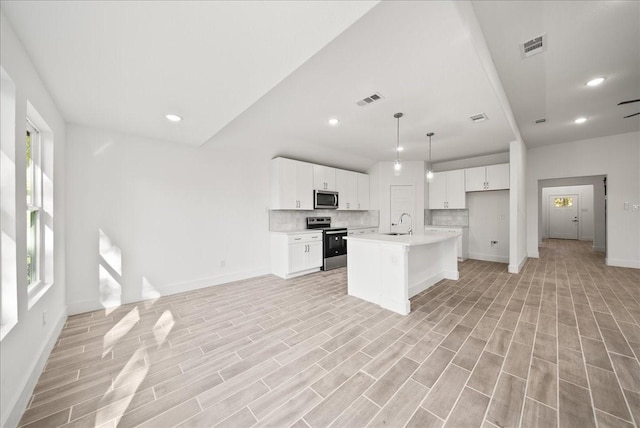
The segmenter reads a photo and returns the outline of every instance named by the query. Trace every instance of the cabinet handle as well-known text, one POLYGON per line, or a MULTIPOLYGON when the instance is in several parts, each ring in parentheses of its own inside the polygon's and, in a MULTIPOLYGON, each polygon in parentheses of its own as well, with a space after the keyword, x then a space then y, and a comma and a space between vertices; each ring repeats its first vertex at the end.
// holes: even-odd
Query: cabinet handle
POLYGON ((360 203, 358 203, 358 209, 360 209, 360 203))
POLYGON ((301 240, 301 238, 294 238, 294 240, 301 240))

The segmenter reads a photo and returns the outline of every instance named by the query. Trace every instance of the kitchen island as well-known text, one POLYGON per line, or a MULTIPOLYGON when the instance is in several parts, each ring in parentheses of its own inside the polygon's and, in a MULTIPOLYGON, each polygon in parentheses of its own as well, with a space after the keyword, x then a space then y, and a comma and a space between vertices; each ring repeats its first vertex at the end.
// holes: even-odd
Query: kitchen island
POLYGON ((459 280, 457 264, 457 242, 458 234, 445 232, 425 232, 420 234, 406 235, 372 234, 348 237, 347 265, 348 269, 348 294, 379 305, 384 308, 403 315, 410 313, 410 298, 423 291, 443 279, 459 280))

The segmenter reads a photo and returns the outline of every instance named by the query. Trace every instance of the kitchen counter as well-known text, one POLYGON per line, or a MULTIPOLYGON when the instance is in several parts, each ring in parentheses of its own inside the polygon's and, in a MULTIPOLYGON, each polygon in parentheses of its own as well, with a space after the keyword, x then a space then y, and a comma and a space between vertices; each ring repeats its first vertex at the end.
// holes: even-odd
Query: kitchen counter
POLYGON ((423 291, 443 279, 459 280, 457 261, 457 241, 459 234, 448 232, 425 232, 411 235, 368 234, 347 237, 348 243, 347 263, 348 267, 348 294, 379 305, 384 308, 406 316, 410 311, 410 298, 423 291))

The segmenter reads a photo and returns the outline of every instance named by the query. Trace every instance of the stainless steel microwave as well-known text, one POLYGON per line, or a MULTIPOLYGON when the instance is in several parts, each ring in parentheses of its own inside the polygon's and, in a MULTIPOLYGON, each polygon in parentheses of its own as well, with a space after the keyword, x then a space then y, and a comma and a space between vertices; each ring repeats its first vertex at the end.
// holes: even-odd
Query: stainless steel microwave
POLYGON ((318 190, 314 190, 314 209, 338 209, 339 197, 338 192, 332 191, 318 190))

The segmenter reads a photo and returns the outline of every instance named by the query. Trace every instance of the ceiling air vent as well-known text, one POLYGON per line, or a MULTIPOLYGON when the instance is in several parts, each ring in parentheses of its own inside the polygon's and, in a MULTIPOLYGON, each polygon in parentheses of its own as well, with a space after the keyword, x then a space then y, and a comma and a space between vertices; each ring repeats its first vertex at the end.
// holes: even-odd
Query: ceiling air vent
POLYGON ((539 124, 544 123, 546 122, 546 118, 543 118, 535 120, 535 124, 539 124))
POLYGON ((357 105, 362 106, 364 106, 370 104, 383 98, 384 98, 381 94, 377 92, 361 100, 357 101, 357 105))
POLYGON ((485 113, 479 113, 481 114, 474 115, 469 118, 475 123, 481 122, 489 119, 488 118, 485 113))
POLYGON ((520 46, 521 52, 524 58, 532 56, 541 53, 546 50, 547 40, 547 36, 545 32, 544 34, 540 35, 522 43, 520 46))

